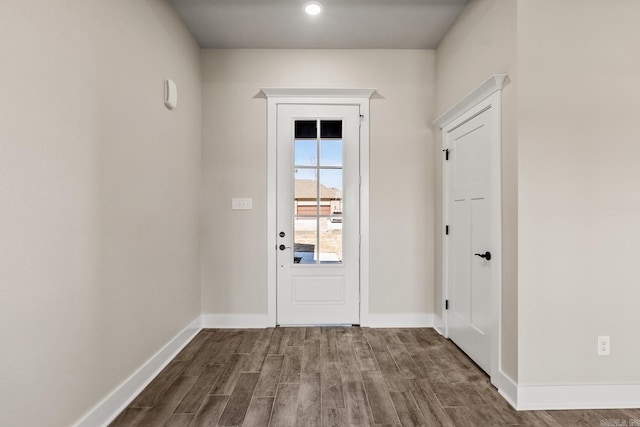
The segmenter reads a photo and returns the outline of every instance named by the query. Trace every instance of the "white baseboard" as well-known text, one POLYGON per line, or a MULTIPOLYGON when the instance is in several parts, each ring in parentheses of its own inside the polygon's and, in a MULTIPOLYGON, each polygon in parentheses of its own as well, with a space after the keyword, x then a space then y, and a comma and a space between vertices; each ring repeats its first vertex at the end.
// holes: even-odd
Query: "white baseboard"
POLYGON ((438 332, 441 336, 446 337, 446 329, 444 321, 441 317, 434 314, 433 328, 438 332))
POLYGON ((640 384, 597 385, 592 384, 584 385, 530 385, 518 386, 517 395, 517 410, 592 409, 636 408, 640 407, 640 384))
POLYGON ((269 325, 267 314, 202 314, 202 328, 265 328, 275 325, 269 325))
POLYGON ((498 387, 499 392, 510 405, 519 411, 530 410, 567 410, 636 408, 640 407, 640 384, 604 385, 589 384, 581 385, 538 385, 520 386, 507 375, 500 371, 498 387))
POLYGON ((541 385, 519 386, 506 374, 499 372, 499 392, 511 406, 520 411, 527 410, 562 410, 595 409, 640 408, 640 384, 618 385, 597 385, 593 384, 577 385, 541 385))
POLYGON ((434 327, 434 315, 430 313, 408 313, 386 314, 381 314, 369 313, 366 320, 366 323, 361 326, 376 328, 411 328, 434 327))
POLYGON ((126 407, 193 338, 201 329, 201 319, 199 315, 194 321, 178 334, 167 344, 146 362, 134 373, 76 423, 73 427, 87 427, 106 426, 126 407))
POLYGON ((515 409, 519 409, 517 408, 518 396, 518 386, 516 382, 511 379, 511 377, 501 371, 500 371, 498 375, 498 390, 502 397, 515 409))

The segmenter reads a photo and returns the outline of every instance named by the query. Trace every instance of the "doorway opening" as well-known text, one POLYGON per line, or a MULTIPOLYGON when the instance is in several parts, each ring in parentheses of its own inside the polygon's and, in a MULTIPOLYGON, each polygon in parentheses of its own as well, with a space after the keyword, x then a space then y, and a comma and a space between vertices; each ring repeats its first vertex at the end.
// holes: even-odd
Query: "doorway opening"
POLYGON ((374 90, 332 89, 262 89, 268 100, 268 319, 269 325, 365 324, 368 311, 368 201, 369 99, 374 90))
POLYGON ((501 91, 507 75, 494 75, 435 122, 442 130, 443 152, 443 270, 442 314, 445 336, 451 339, 483 369, 489 374, 492 383, 500 389, 501 309, 501 241, 502 237, 501 200, 501 91))

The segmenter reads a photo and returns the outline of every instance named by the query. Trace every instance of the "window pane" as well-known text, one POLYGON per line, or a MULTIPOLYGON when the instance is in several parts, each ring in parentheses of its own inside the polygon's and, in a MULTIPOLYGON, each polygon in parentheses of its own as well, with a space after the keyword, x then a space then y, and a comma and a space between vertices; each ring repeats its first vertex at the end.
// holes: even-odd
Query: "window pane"
POLYGON ((321 138, 342 138, 342 120, 322 120, 321 123, 321 138))
POLYGON ((297 169, 295 176, 294 203, 294 215, 317 215, 318 211, 317 190, 317 180, 315 176, 318 173, 316 169, 309 170, 307 169, 297 169))
POLYGON ((320 218, 320 263, 325 264, 333 264, 342 262, 342 217, 334 217, 332 218, 320 218))
POLYGON ((301 121, 295 121, 295 139, 302 138, 317 138, 317 120, 303 120, 301 121))
POLYGON ((317 241, 317 218, 296 218, 294 221, 294 257, 293 262, 296 264, 314 264, 317 241))
POLYGON ((342 166, 342 140, 322 140, 320 144, 320 166, 342 166))
POLYGON ((294 140, 294 161, 296 166, 317 166, 317 140, 294 140))
POLYGON ((320 169, 320 192, 321 190, 320 198, 321 206, 325 207, 323 210, 321 207, 321 215, 332 215, 342 212, 342 169, 320 169))

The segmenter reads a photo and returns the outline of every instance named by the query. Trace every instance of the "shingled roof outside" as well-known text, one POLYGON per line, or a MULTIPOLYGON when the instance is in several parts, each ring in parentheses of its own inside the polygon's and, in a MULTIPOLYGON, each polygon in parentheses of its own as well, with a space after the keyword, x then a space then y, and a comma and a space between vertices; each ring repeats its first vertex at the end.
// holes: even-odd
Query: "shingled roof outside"
MULTIPOLYGON (((300 200, 300 199, 315 200, 316 198, 316 189, 317 181, 313 180, 301 180, 297 179, 295 182, 295 199, 300 200)), ((342 192, 335 188, 330 188, 320 184, 321 200, 340 200, 342 197, 342 192)))

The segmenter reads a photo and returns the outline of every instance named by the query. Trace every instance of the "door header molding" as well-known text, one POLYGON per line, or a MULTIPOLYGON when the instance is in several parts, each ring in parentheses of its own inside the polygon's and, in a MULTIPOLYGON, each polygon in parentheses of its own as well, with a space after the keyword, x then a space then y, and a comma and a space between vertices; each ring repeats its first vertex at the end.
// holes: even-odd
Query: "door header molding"
POLYGON ((261 91, 268 98, 362 98, 369 99, 377 89, 340 88, 262 88, 261 91))
POLYGON ((494 93, 503 89, 503 88, 509 81, 507 74, 495 74, 486 79, 482 84, 472 91, 433 122, 433 124, 442 129, 483 100, 487 98, 494 93))

